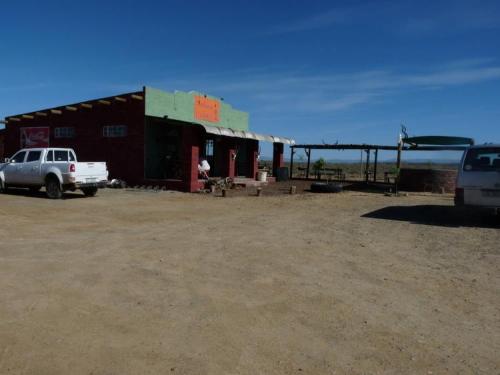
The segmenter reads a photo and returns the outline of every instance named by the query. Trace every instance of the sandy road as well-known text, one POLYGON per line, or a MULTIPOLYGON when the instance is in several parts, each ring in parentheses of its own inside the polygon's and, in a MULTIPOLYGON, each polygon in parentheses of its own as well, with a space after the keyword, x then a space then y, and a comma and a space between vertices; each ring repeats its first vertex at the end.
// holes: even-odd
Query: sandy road
POLYGON ((337 195, 312 195, 222 198, 162 192, 103 191, 97 198, 78 198, 53 201, 36 196, 0 195, 0 374, 8 374, 253 374, 500 374, 500 230, 496 222, 456 214, 449 196, 415 196, 395 198, 372 194, 351 192, 337 195))

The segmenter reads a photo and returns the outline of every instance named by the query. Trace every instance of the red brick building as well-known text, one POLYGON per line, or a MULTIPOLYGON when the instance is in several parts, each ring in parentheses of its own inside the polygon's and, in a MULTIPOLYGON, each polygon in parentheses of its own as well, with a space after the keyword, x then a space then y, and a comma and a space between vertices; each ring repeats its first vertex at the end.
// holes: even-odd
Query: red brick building
POLYGON ((124 180, 130 185, 158 185, 177 190, 196 191, 204 186, 198 175, 198 165, 199 157, 207 158, 211 166, 210 176, 227 177, 243 176, 254 179, 257 172, 259 141, 269 141, 274 143, 274 161, 273 166, 275 170, 283 166, 283 151, 285 143, 293 143, 291 139, 256 134, 248 130, 248 114, 234 109, 220 99, 192 92, 188 93, 180 92, 170 93, 146 87, 141 91, 81 102, 7 117, 5 133, 5 155, 10 156, 20 148, 29 147, 72 147, 81 161, 107 161, 110 177, 124 180))

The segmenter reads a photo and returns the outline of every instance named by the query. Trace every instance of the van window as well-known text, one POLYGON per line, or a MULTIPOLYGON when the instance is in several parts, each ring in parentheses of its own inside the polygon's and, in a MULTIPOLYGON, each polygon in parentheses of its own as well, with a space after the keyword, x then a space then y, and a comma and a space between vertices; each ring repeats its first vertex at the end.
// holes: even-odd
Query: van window
POLYGON ((27 158, 26 162, 32 162, 37 161, 39 160, 41 155, 41 151, 30 151, 27 158))
POLYGON ((469 150, 466 156, 463 169, 466 171, 491 171, 500 170, 500 147, 485 147, 483 148, 473 148, 469 150))
POLYGON ((67 162, 68 160, 68 151, 56 150, 54 150, 54 155, 56 163, 57 162, 67 162))

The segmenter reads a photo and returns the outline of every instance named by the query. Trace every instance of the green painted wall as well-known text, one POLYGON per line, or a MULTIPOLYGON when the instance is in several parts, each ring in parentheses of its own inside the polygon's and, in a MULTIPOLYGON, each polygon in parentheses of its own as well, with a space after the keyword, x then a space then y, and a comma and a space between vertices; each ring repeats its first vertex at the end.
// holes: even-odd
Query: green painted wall
MULTIPOLYGON (((145 87, 145 115, 150 116, 163 118, 166 116, 171 119, 193 123, 200 123, 206 125, 217 126, 239 130, 249 130, 248 124, 249 116, 247 112, 240 111, 233 108, 228 104, 220 100, 220 121, 216 123, 212 122, 195 119, 194 114, 194 95, 202 95, 195 92, 188 93, 177 91, 174 93, 167 92, 149 87, 145 87)), ((218 99, 214 97, 206 96, 211 99, 218 99)))

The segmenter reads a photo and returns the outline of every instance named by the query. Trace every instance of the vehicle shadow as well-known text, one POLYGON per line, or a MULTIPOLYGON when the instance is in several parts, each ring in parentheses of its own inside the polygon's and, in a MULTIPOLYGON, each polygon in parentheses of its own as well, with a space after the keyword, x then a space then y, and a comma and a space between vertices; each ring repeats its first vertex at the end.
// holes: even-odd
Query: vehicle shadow
POLYGON ((415 206, 390 206, 362 215, 362 217, 367 218, 409 222, 413 224, 419 224, 435 226, 452 227, 468 227, 491 228, 500 228, 500 218, 486 211, 441 205, 417 205, 415 206))
MULTIPOLYGON (((17 188, 10 188, 3 194, 17 196, 22 196, 32 198, 38 198, 49 199, 46 194, 43 190, 35 192, 31 192, 31 191, 27 189, 17 188)), ((62 198, 63 200, 70 199, 87 198, 80 192, 64 192, 62 198)))

